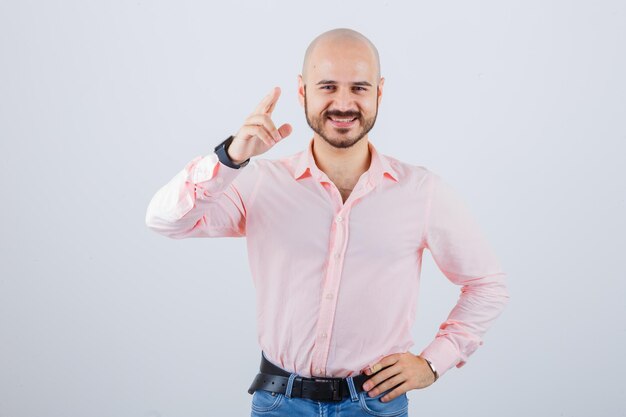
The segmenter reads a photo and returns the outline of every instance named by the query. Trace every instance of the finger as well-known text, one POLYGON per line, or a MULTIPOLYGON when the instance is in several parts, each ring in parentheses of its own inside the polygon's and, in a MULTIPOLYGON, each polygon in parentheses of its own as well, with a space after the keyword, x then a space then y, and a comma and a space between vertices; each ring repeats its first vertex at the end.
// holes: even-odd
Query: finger
POLYGON ((371 374, 378 372, 381 368, 382 370, 382 365, 379 363, 377 363, 373 365, 369 368, 370 373, 373 373, 371 374))
POLYGON ((363 388, 368 391, 377 386, 381 382, 382 382, 398 373, 392 368, 388 367, 378 372, 372 377, 363 384, 363 388))
POLYGON ((269 115, 265 114, 257 114, 249 116, 243 124, 250 125, 260 125, 264 126, 267 131, 272 135, 275 141, 277 141, 281 139, 280 133, 279 133, 269 115))
POLYGON ((399 386, 388 393, 382 397, 381 396, 381 401, 384 402, 388 402, 409 391, 410 389, 407 383, 404 383, 399 386))
POLYGON ((269 105, 267 106, 266 113, 270 115, 273 111, 280 95, 281 94, 281 90, 279 87, 275 87, 272 93, 273 93, 272 98, 270 101, 269 105))
POLYGON ((284 123, 278 130, 279 134, 281 139, 286 137, 290 135, 293 129, 291 125, 287 123, 284 123))
POLYGON ((271 135, 267 132, 263 126, 257 125, 244 125, 241 129, 245 134, 251 137, 257 137, 269 147, 273 146, 276 143, 271 135))
POLYGON ((259 104, 256 108, 254 112, 256 114, 262 113, 266 113, 271 114, 271 111, 267 110, 273 110, 273 107, 280 94, 280 87, 274 87, 270 93, 266 96, 264 98, 259 104))
POLYGON ((274 87, 261 101, 256 107, 252 114, 255 114, 264 113, 272 98, 275 93, 275 91, 276 87, 274 87))
POLYGON ((367 392, 370 397, 373 397, 393 388, 402 383, 406 381, 406 377, 401 374, 398 374, 391 378, 388 378, 373 389, 367 392))
POLYGON ((374 373, 380 370, 381 369, 394 364, 398 361, 400 356, 397 354, 392 354, 383 358, 378 362, 375 364, 371 366, 372 373, 374 373))

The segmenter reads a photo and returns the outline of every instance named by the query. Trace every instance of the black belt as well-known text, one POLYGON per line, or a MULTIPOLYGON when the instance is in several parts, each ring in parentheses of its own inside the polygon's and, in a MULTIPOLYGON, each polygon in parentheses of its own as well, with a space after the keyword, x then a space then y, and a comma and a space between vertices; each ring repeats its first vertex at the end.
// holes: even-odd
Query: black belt
MULTIPOLYGON (((350 396, 350 392, 347 379, 343 378, 311 377, 313 378, 298 376, 293 381, 291 396, 322 401, 341 401, 345 398, 350 396)), ((266 359, 262 353, 260 368, 260 372, 255 377, 252 384, 248 390, 248 394, 253 394, 255 390, 260 389, 285 394, 289 378, 291 373, 275 365, 266 359)), ((354 385, 357 393, 363 391, 362 384, 374 375, 366 375, 362 373, 353 377, 354 385)))

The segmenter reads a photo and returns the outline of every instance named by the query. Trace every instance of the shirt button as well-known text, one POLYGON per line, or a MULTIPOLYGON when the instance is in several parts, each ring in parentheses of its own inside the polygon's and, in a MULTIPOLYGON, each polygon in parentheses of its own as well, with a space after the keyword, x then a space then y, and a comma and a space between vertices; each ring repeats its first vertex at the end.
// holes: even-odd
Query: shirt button
POLYGON ((327 335, 326 333, 322 333, 320 336, 321 339, 325 339, 327 335))
POLYGON ((328 293, 326 296, 327 299, 333 299, 333 295, 332 293, 328 293))
POLYGON ((342 216, 337 216, 336 220, 337 222, 341 222, 343 220, 342 216))
POLYGON ((317 368, 316 371, 318 375, 321 375, 322 371, 321 368, 317 368))
POLYGON ((334 255, 335 258, 338 259, 340 258, 341 254, 339 252, 335 252, 334 255))

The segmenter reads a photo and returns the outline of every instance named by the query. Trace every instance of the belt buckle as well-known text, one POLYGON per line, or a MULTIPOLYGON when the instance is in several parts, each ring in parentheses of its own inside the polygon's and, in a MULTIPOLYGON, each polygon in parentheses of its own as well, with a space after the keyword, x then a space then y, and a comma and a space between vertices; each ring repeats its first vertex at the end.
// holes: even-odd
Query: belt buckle
POLYGON ((332 397, 331 401, 342 401, 343 397, 342 396, 341 388, 342 386, 341 382, 342 380, 341 379, 331 378, 315 378, 314 380, 317 382, 330 382, 332 386, 332 397))

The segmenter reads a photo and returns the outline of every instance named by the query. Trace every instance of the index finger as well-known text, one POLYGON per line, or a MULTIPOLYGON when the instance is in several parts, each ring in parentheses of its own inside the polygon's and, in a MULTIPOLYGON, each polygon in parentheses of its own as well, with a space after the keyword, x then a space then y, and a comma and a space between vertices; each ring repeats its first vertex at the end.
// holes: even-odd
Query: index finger
POLYGON ((262 113, 271 114, 280 95, 281 91, 279 87, 274 87, 272 91, 260 102, 255 111, 255 113, 262 113))

